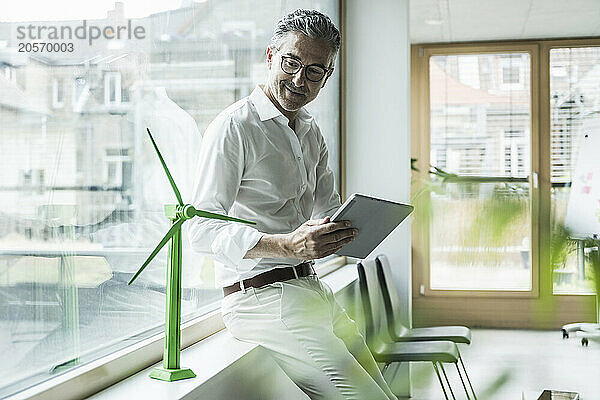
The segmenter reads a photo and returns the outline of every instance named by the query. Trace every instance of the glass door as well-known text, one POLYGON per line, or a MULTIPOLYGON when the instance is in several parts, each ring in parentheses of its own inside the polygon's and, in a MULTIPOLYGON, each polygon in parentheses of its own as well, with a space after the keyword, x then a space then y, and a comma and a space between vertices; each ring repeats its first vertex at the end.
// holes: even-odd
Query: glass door
POLYGON ((506 291, 531 292, 533 288, 532 259, 532 210, 530 180, 532 168, 531 144, 532 140, 531 55, 526 50, 459 54, 433 55, 429 58, 429 131, 430 138, 429 161, 430 166, 429 209, 429 291, 506 291))
MULTIPOLYGON (((577 168, 580 149, 587 149, 584 144, 590 121, 600 120, 600 39, 573 39, 503 43, 413 45, 411 61, 411 152, 413 159, 413 201, 416 207, 412 233, 413 285, 413 321, 416 326, 452 324, 543 329, 556 329, 565 323, 596 320, 594 272, 590 261, 598 246, 594 240, 581 240, 567 229, 570 197, 581 192, 597 193, 591 183, 600 173, 596 166, 582 174, 577 168)), ((600 216, 600 199, 596 199, 592 212, 600 216)))

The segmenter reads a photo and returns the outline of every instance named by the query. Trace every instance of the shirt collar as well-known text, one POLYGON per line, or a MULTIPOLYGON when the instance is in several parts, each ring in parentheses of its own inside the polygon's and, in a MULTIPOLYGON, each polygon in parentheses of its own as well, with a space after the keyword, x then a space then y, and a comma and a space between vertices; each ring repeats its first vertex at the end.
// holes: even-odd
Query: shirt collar
MULTIPOLYGON (((266 95, 260 86, 257 85, 249 97, 251 101, 254 105, 259 115, 261 121, 265 121, 271 119, 281 116, 287 121, 287 118, 280 112, 266 95)), ((303 106, 299 111, 296 118, 305 123, 310 124, 313 118, 303 106)))
POLYGON ((278 116, 283 115, 273 104, 260 87, 261 86, 256 86, 250 96, 250 99, 257 111, 259 115, 261 121, 265 121, 274 118, 278 116))

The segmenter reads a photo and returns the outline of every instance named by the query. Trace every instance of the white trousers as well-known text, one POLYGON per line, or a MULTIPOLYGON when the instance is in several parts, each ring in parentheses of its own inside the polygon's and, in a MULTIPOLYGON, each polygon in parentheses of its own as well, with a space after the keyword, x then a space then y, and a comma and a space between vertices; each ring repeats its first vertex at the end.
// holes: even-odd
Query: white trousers
POLYGON ((313 400, 396 400, 380 371, 355 323, 336 302, 330 288, 315 276, 311 276, 271 284, 260 288, 248 288, 245 293, 241 291, 226 296, 221 304, 224 323, 233 336, 239 340, 257 344, 265 348, 292 381, 313 400))

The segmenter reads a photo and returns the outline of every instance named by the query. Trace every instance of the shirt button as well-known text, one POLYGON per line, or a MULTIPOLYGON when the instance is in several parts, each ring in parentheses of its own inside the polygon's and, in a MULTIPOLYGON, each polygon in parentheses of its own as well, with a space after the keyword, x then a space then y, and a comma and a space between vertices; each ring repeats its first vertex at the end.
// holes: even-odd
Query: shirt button
POLYGON ((300 162, 301 158, 300 155, 299 157, 298 155, 297 160, 299 160, 300 162))

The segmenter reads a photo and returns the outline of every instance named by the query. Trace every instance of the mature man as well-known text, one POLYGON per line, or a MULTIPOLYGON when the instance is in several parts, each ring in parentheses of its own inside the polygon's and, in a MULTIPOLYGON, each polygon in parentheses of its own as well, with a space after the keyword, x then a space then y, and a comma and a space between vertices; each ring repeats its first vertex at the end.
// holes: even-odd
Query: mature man
POLYGON ((291 379, 312 399, 347 399, 380 400, 396 399, 387 385, 355 324, 334 300, 331 290, 315 276, 312 266, 314 260, 334 253, 356 236, 357 232, 346 222, 330 222, 329 217, 341 204, 335 189, 333 175, 328 165, 328 152, 319 127, 303 106, 314 100, 333 72, 334 63, 340 44, 340 34, 328 17, 316 11, 297 10, 278 21, 266 55, 268 74, 265 84, 255 88, 251 95, 228 107, 210 124, 205 133, 199 159, 193 204, 196 208, 256 221, 256 228, 241 224, 212 220, 193 219, 189 226, 190 240, 195 250, 212 256, 217 263, 215 274, 217 283, 225 289, 222 310, 224 323, 235 338, 262 345, 291 379))

